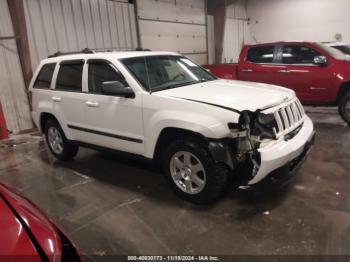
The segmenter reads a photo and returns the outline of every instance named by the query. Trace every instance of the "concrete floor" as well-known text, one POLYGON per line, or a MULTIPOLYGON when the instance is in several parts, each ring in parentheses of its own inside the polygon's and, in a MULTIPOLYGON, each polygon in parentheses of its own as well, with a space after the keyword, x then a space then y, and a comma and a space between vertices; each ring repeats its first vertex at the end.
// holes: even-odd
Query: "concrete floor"
POLYGON ((350 132, 338 116, 335 109, 307 108, 315 123, 318 134, 317 141, 309 157, 291 186, 277 192, 230 192, 215 205, 203 207, 186 203, 177 198, 169 188, 161 174, 152 171, 148 164, 134 159, 82 149, 75 161, 67 163, 56 161, 46 150, 40 136, 33 134, 14 138, 15 148, 9 143, 0 145, 0 181, 17 189, 34 202, 56 222, 81 249, 85 254, 101 256, 113 254, 295 254, 350 254, 350 132))

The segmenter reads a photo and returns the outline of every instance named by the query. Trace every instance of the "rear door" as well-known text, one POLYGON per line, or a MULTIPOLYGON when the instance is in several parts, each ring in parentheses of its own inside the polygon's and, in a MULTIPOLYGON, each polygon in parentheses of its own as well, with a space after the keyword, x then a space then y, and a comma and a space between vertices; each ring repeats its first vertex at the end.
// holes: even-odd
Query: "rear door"
POLYGON ((107 60, 101 59, 90 59, 87 63, 87 76, 88 94, 84 102, 84 108, 87 118, 87 123, 86 136, 91 144, 136 154, 143 154, 144 149, 143 142, 143 130, 142 107, 142 96, 136 93, 134 98, 126 98, 103 94, 101 90, 103 82, 121 81, 127 84, 124 77, 113 63, 107 60))
POLYGON ((56 79, 55 89, 52 93, 51 99, 54 103, 54 107, 55 113, 59 120, 64 131, 69 130, 65 132, 70 140, 86 141, 85 135, 74 127, 86 126, 86 119, 84 111, 85 99, 86 94, 82 93, 82 79, 84 63, 84 60, 67 60, 60 63, 56 79))
POLYGON ((277 57, 277 52, 276 45, 264 45, 258 46, 249 47, 244 61, 240 60, 238 72, 240 80, 272 84, 276 84, 276 78, 275 80, 276 73, 280 68, 280 66, 275 64, 277 57))
POLYGON ((305 44, 284 44, 279 47, 278 58, 278 62, 281 66, 276 75, 276 84, 289 88, 295 91, 300 100, 305 103, 315 103, 326 100, 328 96, 328 90, 332 85, 332 81, 333 77, 331 71, 328 66, 319 66, 314 64, 313 61, 315 56, 322 56, 322 53, 305 44))

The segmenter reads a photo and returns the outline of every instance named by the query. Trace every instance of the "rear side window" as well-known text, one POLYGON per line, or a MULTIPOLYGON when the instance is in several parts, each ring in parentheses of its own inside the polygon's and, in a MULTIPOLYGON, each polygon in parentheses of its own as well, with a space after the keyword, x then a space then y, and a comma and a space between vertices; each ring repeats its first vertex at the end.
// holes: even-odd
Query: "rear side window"
POLYGON ((106 62, 99 62, 89 61, 88 78, 88 82, 89 92, 92 93, 101 93, 101 88, 103 83, 106 82, 116 81, 125 82, 124 78, 123 77, 120 72, 119 72, 110 64, 106 62))
POLYGON ((41 69, 36 80, 35 81, 33 88, 36 88, 49 89, 51 84, 53 74, 55 69, 56 63, 52 63, 48 64, 45 64, 41 69))
POLYGON ((313 49, 309 47, 300 45, 285 45, 284 47, 283 45, 282 59, 282 63, 287 64, 312 64, 315 56, 320 56, 321 54, 313 49))
POLYGON ((273 46, 260 46, 258 47, 253 47, 248 50, 247 59, 249 61, 255 63, 273 63, 274 59, 274 53, 275 47, 273 46))
POLYGON ((81 92, 82 90, 82 75, 84 63, 80 62, 75 63, 72 61, 68 62, 65 62, 61 63, 57 78, 56 85, 56 89, 66 91, 70 91, 81 92))

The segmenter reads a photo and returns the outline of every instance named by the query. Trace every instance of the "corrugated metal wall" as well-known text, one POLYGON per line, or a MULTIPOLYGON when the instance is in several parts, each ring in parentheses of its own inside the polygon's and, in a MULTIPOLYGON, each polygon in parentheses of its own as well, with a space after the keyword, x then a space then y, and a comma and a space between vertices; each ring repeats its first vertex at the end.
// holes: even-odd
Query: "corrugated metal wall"
POLYGON ((248 26, 248 22, 246 13, 245 0, 239 0, 226 8, 226 17, 224 37, 223 51, 222 62, 227 63, 238 62, 239 56, 242 46, 246 43, 250 42, 250 34, 248 26))
POLYGON ((129 4, 127 0, 121 0, 117 1, 109 0, 25 0, 25 11, 31 55, 33 67, 35 69, 40 60, 58 51, 74 51, 81 50, 85 48, 107 48, 119 50, 133 49, 137 47, 137 42, 136 23, 134 9, 134 5, 129 4))
POLYGON ((186 55, 190 58, 201 64, 207 63, 207 57, 208 53, 207 46, 206 8, 204 0, 138 0, 137 5, 138 20, 140 29, 141 44, 143 48, 148 48, 155 51, 158 50, 178 52, 186 55))
MULTIPOLYGON (((11 39, 7 40, 0 40, 0 98, 4 113, 8 129, 14 133, 32 128, 33 127, 31 119, 27 96, 25 90, 25 86, 17 48, 15 39, 11 39)), ((14 36, 14 32, 8 7, 6 0, 0 0, 0 37, 5 37, 14 36)))

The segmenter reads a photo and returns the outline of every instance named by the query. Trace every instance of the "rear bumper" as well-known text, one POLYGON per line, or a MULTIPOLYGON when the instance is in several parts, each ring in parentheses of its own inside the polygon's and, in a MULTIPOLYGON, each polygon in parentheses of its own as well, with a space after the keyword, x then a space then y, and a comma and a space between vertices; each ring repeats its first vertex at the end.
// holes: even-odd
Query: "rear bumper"
POLYGON ((297 135, 288 141, 283 140, 271 146, 268 146, 258 150, 261 158, 261 161, 259 169, 256 175, 248 182, 248 186, 250 186, 258 183, 266 178, 275 183, 281 182, 295 175, 305 160, 311 147, 314 143, 315 139, 315 133, 312 121, 306 116, 303 126, 297 135))

